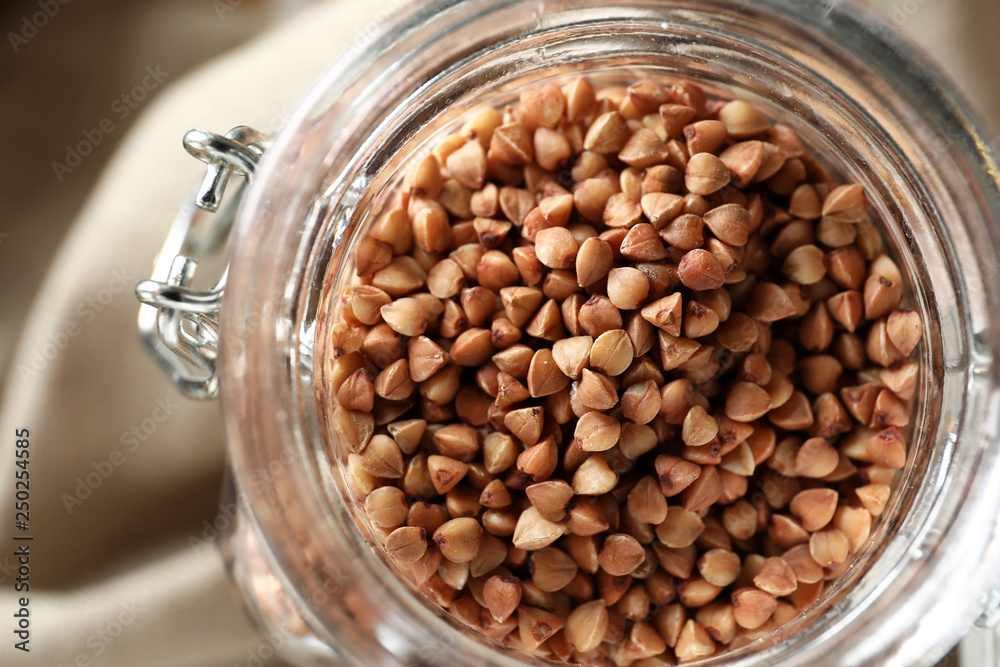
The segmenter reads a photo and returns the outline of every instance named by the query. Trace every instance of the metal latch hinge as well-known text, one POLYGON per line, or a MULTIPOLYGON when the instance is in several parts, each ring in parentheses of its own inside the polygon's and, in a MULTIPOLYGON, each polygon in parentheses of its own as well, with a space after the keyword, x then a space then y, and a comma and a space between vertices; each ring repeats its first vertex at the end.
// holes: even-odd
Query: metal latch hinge
POLYGON ((246 126, 236 126, 224 136, 199 130, 191 130, 185 134, 182 144, 191 155, 208 164, 207 172, 201 184, 184 203, 169 232, 165 243, 155 263, 152 278, 138 283, 134 291, 140 301, 139 328, 142 338, 160 364, 183 393, 191 398, 206 399, 217 397, 219 387, 216 363, 219 344, 219 313, 228 273, 228 261, 214 285, 206 289, 197 289, 192 286, 197 267, 195 256, 207 255, 220 249, 228 237, 238 205, 251 181, 260 157, 270 143, 267 136, 246 126), (236 186, 237 192, 219 209, 233 173, 244 175, 245 180, 236 186), (205 217, 199 211, 215 214, 205 217))

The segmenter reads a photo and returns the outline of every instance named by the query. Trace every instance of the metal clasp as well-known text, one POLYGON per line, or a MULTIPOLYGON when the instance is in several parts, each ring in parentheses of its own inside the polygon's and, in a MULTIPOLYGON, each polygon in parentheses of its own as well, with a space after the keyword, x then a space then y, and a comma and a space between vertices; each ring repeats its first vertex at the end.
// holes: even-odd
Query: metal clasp
POLYGON ((236 211, 255 170, 260 157, 270 143, 267 136, 246 126, 238 126, 223 135, 193 129, 184 135, 183 145, 191 155, 208 164, 208 169, 200 186, 187 198, 173 224, 155 264, 152 279, 139 282, 134 290, 141 303, 138 325, 141 336, 157 360, 181 391, 191 398, 204 399, 215 398, 219 392, 216 363, 219 341, 218 317, 228 272, 228 261, 214 285, 207 289, 197 289, 192 286, 197 267, 196 255, 201 256, 217 251, 228 237, 236 211), (220 210, 221 201, 234 172, 244 176, 246 180, 236 185, 237 191, 220 210), (199 214, 199 210, 214 214, 208 217, 199 214))

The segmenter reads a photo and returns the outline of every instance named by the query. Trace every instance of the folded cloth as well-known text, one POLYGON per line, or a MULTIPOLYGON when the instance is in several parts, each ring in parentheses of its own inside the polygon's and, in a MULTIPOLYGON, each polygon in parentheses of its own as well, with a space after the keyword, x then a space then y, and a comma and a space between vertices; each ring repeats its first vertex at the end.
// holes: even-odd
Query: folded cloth
MULTIPOLYGON (((214 549, 193 549, 191 538, 205 535, 204 524, 218 513, 224 458, 217 403, 196 403, 182 398, 140 345, 134 330, 137 307, 131 288, 148 273, 178 207, 204 170, 180 147, 180 137, 192 126, 222 132, 239 123, 274 131, 314 79, 335 56, 359 44, 400 5, 401 0, 335 1, 315 6, 287 24, 180 81, 174 82, 150 105, 118 151, 60 249, 31 312, 9 367, 0 419, 2 468, 13 469, 18 437, 27 442, 31 510, 22 530, 12 513, 16 489, 14 475, 0 475, 0 539, 31 536, 0 549, 0 607, 4 619, 0 664, 183 667, 278 664, 272 660, 230 593, 221 558, 214 549), (27 654, 14 647, 21 598, 27 598, 27 654), (15 549, 29 549, 30 581, 26 582, 15 549)), ((929 26, 929 18, 943 12, 973 16, 995 4, 969 0, 967 12, 954 12, 949 3, 873 1, 874 5, 909 30, 928 22, 929 44, 965 44, 951 38, 963 24, 959 19, 929 26)), ((966 60, 943 51, 955 64, 966 60)), ((994 70, 979 67, 982 77, 994 70)))
POLYGON ((266 131, 276 130, 309 86, 335 57, 359 44, 402 3, 397 0, 371 0, 363 4, 342 0, 317 5, 266 35, 168 87, 144 112, 107 168, 58 253, 33 306, 9 366, 0 418, 2 470, 14 470, 16 430, 27 429, 31 513, 24 531, 14 525, 14 474, 0 475, 0 495, 7 509, 0 514, 0 609, 3 615, 0 664, 187 667, 258 664, 260 641, 229 589, 220 555, 215 549, 192 548, 189 538, 206 533, 203 523, 218 514, 224 462, 218 402, 199 403, 182 398, 137 340, 134 284, 147 276, 180 204, 203 174, 205 166, 187 155, 179 139, 194 126, 223 133, 241 123, 266 131), (15 648, 12 632, 19 598, 28 597, 28 654, 15 648), (16 591, 19 564, 13 549, 27 545, 30 553, 30 590, 16 591), (11 543, 12 534, 34 539, 11 543))

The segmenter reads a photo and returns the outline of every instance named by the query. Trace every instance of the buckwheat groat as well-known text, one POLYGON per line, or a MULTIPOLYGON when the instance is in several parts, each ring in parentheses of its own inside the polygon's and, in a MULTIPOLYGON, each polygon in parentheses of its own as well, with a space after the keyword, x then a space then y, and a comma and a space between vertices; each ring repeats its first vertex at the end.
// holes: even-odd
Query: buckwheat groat
POLYGON ((356 279, 340 296, 325 345, 332 355, 322 379, 327 412, 348 480, 388 558, 432 601, 488 637, 537 656, 587 665, 662 665, 688 662, 746 645, 787 622, 819 598, 863 547, 888 502, 895 473, 907 464, 907 430, 920 369, 915 352, 923 335, 919 313, 907 307, 904 275, 884 250, 861 185, 840 183, 788 128, 746 101, 714 99, 694 83, 647 80, 595 88, 585 77, 525 90, 514 105, 471 113, 465 126, 415 162, 355 249, 356 279))

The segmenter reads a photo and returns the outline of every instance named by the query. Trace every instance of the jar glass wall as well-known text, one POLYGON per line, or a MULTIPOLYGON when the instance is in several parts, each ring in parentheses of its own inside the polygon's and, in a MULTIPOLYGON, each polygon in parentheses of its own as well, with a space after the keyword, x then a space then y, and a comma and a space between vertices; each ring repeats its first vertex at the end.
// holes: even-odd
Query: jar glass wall
POLYGON ((322 416, 322 330, 338 314, 327 306, 353 273, 353 248, 408 161, 460 124, 464 112, 479 104, 513 99, 523 87, 576 74, 613 80, 647 75, 691 79, 723 95, 739 95, 788 124, 842 176, 862 184, 911 288, 911 300, 926 325, 910 459, 868 548, 816 605, 771 636, 719 659, 727 663, 930 665, 955 643, 979 614, 1000 577, 997 526, 1000 507, 996 358, 1000 348, 1000 290, 992 289, 998 278, 1000 199, 994 150, 978 123, 943 84, 939 73, 858 10, 842 3, 553 0, 535 2, 470 0, 408 8, 379 37, 334 65, 303 103, 267 155, 237 224, 234 256, 222 318, 221 383, 233 479, 241 501, 241 522, 229 541, 234 573, 264 627, 274 626, 273 606, 294 610, 296 644, 318 648, 312 660, 341 659, 347 664, 523 665, 523 658, 461 630, 456 622, 412 593, 373 547, 338 465, 329 462, 322 416), (266 584, 271 603, 264 605, 251 573, 266 584))

